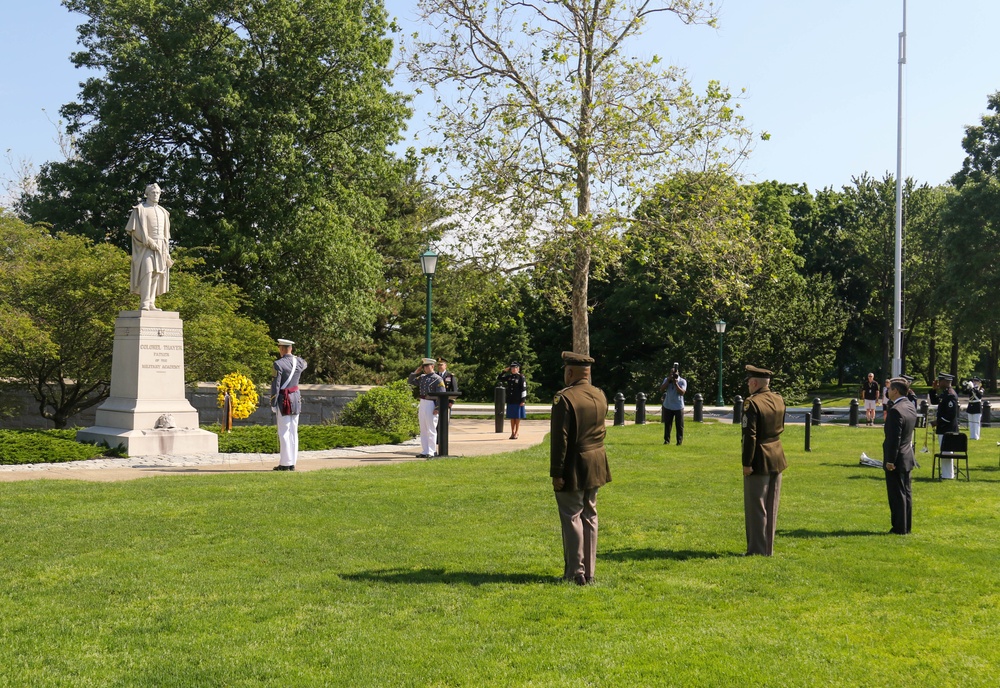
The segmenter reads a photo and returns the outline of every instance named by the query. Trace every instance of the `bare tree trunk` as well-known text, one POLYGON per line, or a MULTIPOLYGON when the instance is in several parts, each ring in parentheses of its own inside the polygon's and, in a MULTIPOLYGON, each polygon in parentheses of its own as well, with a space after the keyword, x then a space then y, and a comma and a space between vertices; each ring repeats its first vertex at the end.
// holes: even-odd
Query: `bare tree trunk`
POLYGON ((991 339, 991 348, 989 364, 987 375, 989 379, 989 388, 991 394, 996 394, 998 390, 997 382, 998 366, 998 356, 1000 356, 1000 337, 994 335, 991 339))
POLYGON ((955 384, 958 385, 958 372, 959 350, 959 345, 958 336, 953 329, 952 336, 952 342, 950 362, 950 373, 955 379, 955 384))
POLYGON ((926 381, 933 382, 936 378, 937 356, 936 323, 936 319, 932 319, 930 331, 929 350, 928 369, 926 372, 926 381))
POLYGON ((586 245, 581 245, 576 250, 572 288, 572 351, 586 355, 590 355, 589 324, 588 296, 591 255, 590 247, 586 245))

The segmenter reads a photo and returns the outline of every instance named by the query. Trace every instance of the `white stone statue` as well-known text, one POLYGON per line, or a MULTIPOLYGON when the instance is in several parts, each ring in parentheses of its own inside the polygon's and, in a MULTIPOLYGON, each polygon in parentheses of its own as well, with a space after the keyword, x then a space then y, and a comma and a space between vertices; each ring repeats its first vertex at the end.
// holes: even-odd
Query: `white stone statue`
POLYGON ((155 182, 146 187, 145 192, 146 201, 133 207, 125 230, 132 236, 132 250, 130 280, 130 293, 140 295, 142 311, 160 311, 155 306, 155 297, 167 292, 169 288, 169 268, 174 264, 169 255, 170 225, 168 211, 157 204, 162 190, 155 182))

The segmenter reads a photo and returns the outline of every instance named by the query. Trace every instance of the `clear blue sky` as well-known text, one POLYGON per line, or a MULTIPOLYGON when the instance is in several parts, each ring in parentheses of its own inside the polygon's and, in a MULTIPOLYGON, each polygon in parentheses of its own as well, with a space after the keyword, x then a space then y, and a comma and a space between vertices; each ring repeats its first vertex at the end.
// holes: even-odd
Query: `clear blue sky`
MULTIPOLYGON (((771 132, 772 140, 760 143, 743 170, 751 179, 808 183, 811 189, 849 184, 851 177, 866 171, 877 176, 896 170, 897 34, 901 30, 903 0, 724 0, 718 29, 688 27, 666 18, 650 27, 640 52, 661 54, 670 63, 685 67, 696 86, 716 78, 734 90, 748 88, 742 111, 754 128, 771 132)), ((1000 90, 1000 61, 996 56, 996 32, 1000 24, 1000 3, 996 0, 908 0, 908 60, 905 70, 904 175, 933 184, 943 183, 961 166, 963 127, 978 122, 990 93, 1000 90)), ((60 156, 48 117, 57 120, 59 107, 74 98, 84 74, 73 68, 68 57, 76 48, 75 18, 55 0, 0 0, 0 156, 9 149, 15 158, 27 158, 37 164, 60 156)), ((387 8, 410 33, 416 0, 388 0, 387 8)), ((422 113, 418 111, 410 129, 419 130, 422 113)), ((9 175, 6 160, 0 157, 0 175, 9 175)))

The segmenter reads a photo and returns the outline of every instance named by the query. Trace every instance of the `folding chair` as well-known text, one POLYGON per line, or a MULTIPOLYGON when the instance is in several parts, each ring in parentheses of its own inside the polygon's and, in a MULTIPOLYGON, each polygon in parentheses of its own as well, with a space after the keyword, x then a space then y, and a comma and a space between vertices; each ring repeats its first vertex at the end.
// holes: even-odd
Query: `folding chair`
POLYGON ((954 459, 955 465, 956 479, 963 474, 960 462, 964 460, 965 464, 964 472, 966 479, 970 481, 968 458, 968 435, 961 433, 945 433, 943 439, 940 450, 934 454, 932 462, 932 479, 936 471, 938 479, 941 480, 941 459, 954 459))

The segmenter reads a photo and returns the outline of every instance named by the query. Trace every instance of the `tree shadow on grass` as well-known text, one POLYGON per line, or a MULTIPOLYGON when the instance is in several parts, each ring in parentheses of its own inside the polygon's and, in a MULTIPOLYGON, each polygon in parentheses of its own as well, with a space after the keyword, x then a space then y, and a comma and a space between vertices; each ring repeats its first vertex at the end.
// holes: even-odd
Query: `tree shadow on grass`
POLYGON ((885 531, 859 530, 844 530, 822 531, 803 529, 785 530, 777 529, 777 535, 784 537, 800 538, 807 539, 815 538, 846 537, 872 536, 885 535, 885 531))
POLYGON ((742 553, 726 552, 718 552, 687 550, 673 550, 645 548, 641 549, 632 549, 616 550, 608 552, 598 552, 597 559, 615 561, 631 561, 662 560, 685 561, 695 559, 717 559, 725 557, 732 557, 741 556, 742 553))
POLYGON ((469 571, 447 571, 443 568, 425 569, 400 569, 396 568, 339 575, 342 579, 351 581, 402 584, 443 584, 476 586, 494 584, 558 584, 562 582, 559 577, 524 573, 493 573, 469 571))

